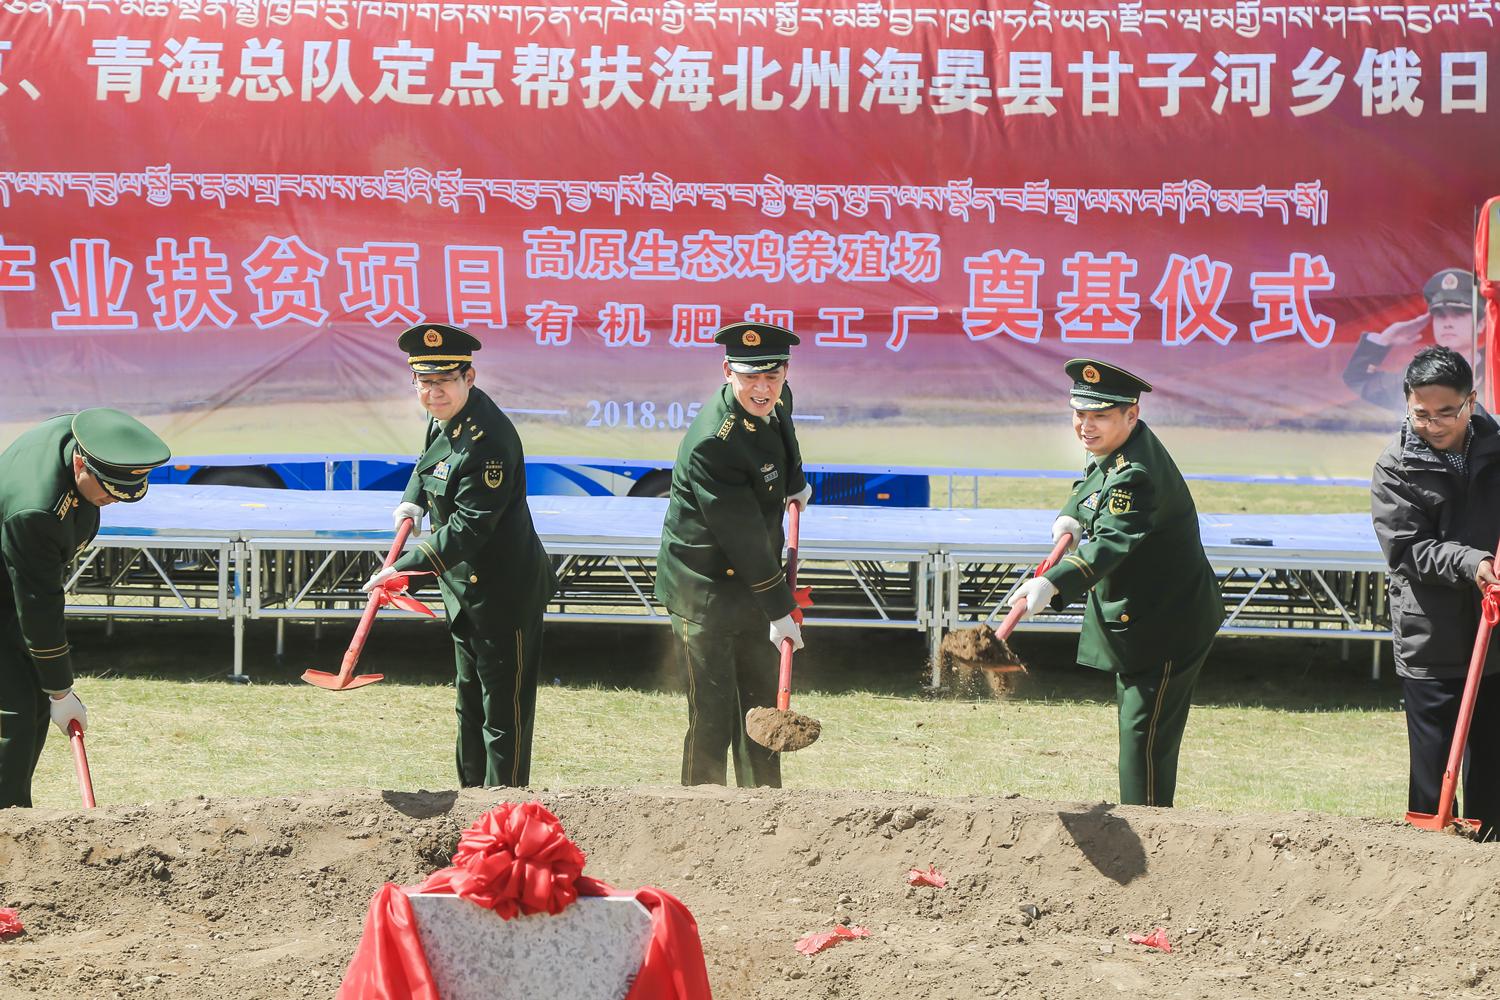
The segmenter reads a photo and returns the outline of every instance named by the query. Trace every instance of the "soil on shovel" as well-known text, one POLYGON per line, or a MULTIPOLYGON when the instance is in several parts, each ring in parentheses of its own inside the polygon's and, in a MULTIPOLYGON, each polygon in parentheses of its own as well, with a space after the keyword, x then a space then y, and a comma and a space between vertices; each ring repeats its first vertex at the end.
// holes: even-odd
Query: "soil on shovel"
POLYGON ((1014 692, 1017 675, 1025 673, 1025 667, 1005 640, 999 637, 989 625, 983 624, 976 627, 953 631, 945 635, 940 646, 942 683, 947 690, 958 696, 1003 698, 1014 692))
POLYGON ((819 738, 822 724, 817 720, 790 710, 784 711, 767 707, 758 707, 748 710, 746 718, 746 730, 752 740, 776 752, 786 752, 800 750, 810 745, 819 738))

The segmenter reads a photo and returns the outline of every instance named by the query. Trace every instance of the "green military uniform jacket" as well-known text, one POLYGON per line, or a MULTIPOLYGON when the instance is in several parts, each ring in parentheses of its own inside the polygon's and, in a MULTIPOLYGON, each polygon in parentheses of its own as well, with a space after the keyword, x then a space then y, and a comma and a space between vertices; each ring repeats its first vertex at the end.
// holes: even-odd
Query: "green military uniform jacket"
POLYGON ((1074 516, 1083 526, 1087 540, 1045 574, 1060 591, 1053 605, 1060 608, 1087 595, 1087 605, 1077 658, 1081 664, 1117 673, 1135 673, 1160 667, 1166 660, 1187 655, 1206 646, 1225 617, 1215 576, 1202 547, 1194 502, 1182 476, 1164 446, 1144 422, 1140 420, 1122 447, 1099 462, 1091 459, 1060 514, 1074 516))
POLYGON ((557 587, 550 560, 535 530, 527 504, 523 447, 513 424, 487 394, 474 387, 464 408, 443 427, 435 419, 428 422, 425 450, 417 462, 402 499, 427 509, 432 533, 418 538, 394 564, 397 571, 435 571, 452 628, 468 626, 483 635, 500 636, 504 629, 540 616, 557 587))
POLYGON ((78 496, 72 465, 75 444, 71 429, 72 413, 50 419, 24 433, 0 455, 0 581, 0 613, 16 613, 21 633, 44 690, 54 692, 69 688, 73 682, 71 653, 64 622, 64 577, 74 557, 90 544, 99 531, 99 508, 78 496))
POLYGON ((787 497, 798 493, 807 485, 792 420, 792 390, 785 385, 770 423, 748 414, 736 401, 728 382, 701 409, 678 448, 659 552, 655 593, 671 613, 698 624, 750 624, 763 613, 765 622, 789 615, 796 606, 781 561, 784 539, 782 520, 787 497))

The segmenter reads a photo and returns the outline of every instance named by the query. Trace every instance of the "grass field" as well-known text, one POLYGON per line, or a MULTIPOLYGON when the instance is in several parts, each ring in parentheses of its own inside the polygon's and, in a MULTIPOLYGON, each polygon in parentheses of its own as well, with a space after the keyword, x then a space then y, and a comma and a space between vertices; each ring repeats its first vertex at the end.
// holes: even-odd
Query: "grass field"
MULTIPOLYGON (((347 637, 344 629, 289 628, 287 663, 275 663, 269 628, 251 629, 246 686, 224 682, 230 654, 224 633, 206 625, 120 625, 111 639, 100 624, 80 623, 73 627, 84 674, 77 684, 91 711, 89 746, 100 803, 156 802, 191 795, 281 795, 327 787, 442 788, 453 787, 451 669, 446 635, 437 625, 382 624, 361 668, 388 673, 388 681, 354 692, 331 695, 295 680, 306 666, 335 669, 347 637)), ((947 795, 1021 795, 1060 800, 1110 800, 1116 795, 1113 680, 1071 664, 1072 638, 1028 635, 1019 642, 1034 671, 1019 695, 1003 703, 936 700, 923 695, 924 645, 918 634, 838 631, 800 657, 795 707, 822 720, 825 736, 810 749, 784 758, 788 786, 916 791, 947 795)), ((1368 680, 1368 646, 1358 645, 1346 664, 1334 642, 1223 640, 1204 671, 1184 746, 1178 803, 1234 811, 1310 809, 1340 814, 1397 817, 1404 809, 1406 747, 1395 683, 1368 680)), ((671 785, 677 778, 686 708, 671 667, 666 629, 574 625, 550 629, 538 714, 533 785, 671 785)), ((67 807, 77 802, 67 745, 53 734, 36 780, 37 805, 67 807)))

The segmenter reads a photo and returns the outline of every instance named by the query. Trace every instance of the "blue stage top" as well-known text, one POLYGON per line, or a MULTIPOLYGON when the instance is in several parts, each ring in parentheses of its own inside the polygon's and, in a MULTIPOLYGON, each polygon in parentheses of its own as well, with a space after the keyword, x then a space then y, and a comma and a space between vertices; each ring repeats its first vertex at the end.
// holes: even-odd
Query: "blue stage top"
MULTIPOLYGON (((102 510, 103 535, 209 537, 243 541, 309 539, 383 540, 393 537, 391 512, 401 498, 396 492, 263 490, 239 487, 157 484, 139 504, 113 504, 102 510)), ((992 559, 1036 559, 1050 547, 1050 527, 1056 512, 1030 509, 814 507, 802 517, 802 549, 806 554, 847 552, 867 557, 943 551, 992 559)), ((1301 557, 1360 563, 1359 568, 1379 568, 1381 557, 1368 514, 1261 515, 1200 513, 1202 537, 1211 556, 1234 557, 1234 562, 1276 564, 1301 557)), ((528 500, 540 536, 554 552, 575 545, 609 544, 656 547, 667 501, 655 498, 534 496, 528 500)))

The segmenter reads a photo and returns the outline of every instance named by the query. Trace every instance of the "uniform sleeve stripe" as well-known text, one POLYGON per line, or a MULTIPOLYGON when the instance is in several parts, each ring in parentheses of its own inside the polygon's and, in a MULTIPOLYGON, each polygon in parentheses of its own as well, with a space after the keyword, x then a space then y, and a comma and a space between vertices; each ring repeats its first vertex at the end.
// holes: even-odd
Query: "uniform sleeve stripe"
POLYGON ((750 589, 754 592, 759 593, 772 589, 784 580, 784 573, 778 572, 775 576, 764 581, 758 584, 753 584, 750 589))
POLYGON ((35 651, 31 651, 31 655, 33 659, 42 660, 47 660, 65 657, 69 654, 70 646, 59 647, 55 650, 41 652, 35 651))
POLYGON ((36 649, 29 649, 33 655, 51 653, 66 650, 70 647, 70 643, 65 643, 59 646, 55 647, 36 649))
POLYGON ((420 541, 418 544, 420 550, 427 555, 432 565, 442 573, 446 574, 448 569, 436 552, 426 541, 420 541))
POLYGON ((1090 565, 1080 557, 1074 554, 1071 554, 1064 557, 1063 561, 1075 566, 1088 577, 1093 577, 1095 574, 1090 565))

